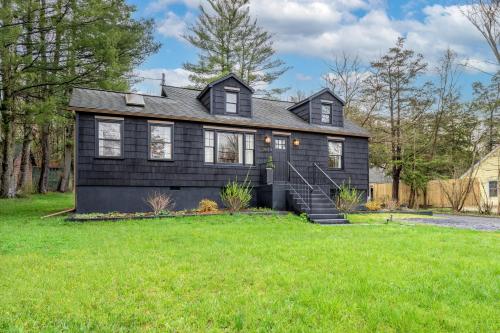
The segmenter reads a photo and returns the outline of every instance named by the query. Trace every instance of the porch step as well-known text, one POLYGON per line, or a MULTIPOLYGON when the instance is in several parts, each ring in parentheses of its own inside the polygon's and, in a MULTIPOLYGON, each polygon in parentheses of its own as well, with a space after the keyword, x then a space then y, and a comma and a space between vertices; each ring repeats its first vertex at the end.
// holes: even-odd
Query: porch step
POLYGON ((318 224, 324 225, 343 224, 349 224, 349 221, 346 219, 320 219, 318 220, 312 220, 313 223, 318 224))
POLYGON ((304 203, 302 198, 299 193, 288 192, 287 198, 294 209, 298 212, 307 214, 309 219, 312 223, 328 225, 335 224, 345 224, 350 222, 345 217, 345 215, 340 213, 330 199, 323 193, 317 190, 315 190, 307 200, 311 199, 310 202, 304 203))
POLYGON ((343 214, 327 213, 312 213, 307 215, 312 220, 331 219, 344 219, 344 215, 343 214))

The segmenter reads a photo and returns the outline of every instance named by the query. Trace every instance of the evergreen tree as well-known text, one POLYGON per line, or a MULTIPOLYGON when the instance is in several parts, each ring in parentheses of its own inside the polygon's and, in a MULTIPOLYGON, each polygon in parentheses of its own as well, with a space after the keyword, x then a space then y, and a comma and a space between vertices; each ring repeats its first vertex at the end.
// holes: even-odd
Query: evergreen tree
MULTIPOLYGON (((256 20, 252 19, 249 13, 249 0, 208 0, 209 9, 202 5, 200 7, 200 14, 195 25, 189 26, 189 34, 183 37, 192 45, 199 48, 198 63, 185 63, 184 68, 191 72, 190 79, 196 87, 203 88, 207 83, 232 72, 238 75, 243 81, 257 90, 262 86, 272 83, 288 69, 283 61, 274 58, 275 52, 273 48, 272 35, 259 26, 256 20)), ((266 94, 281 94, 285 89, 263 90, 259 92, 266 94)))
MULTIPOLYGON (((42 168, 38 189, 42 194, 48 190, 48 164, 54 156, 54 139, 61 133, 73 133, 72 129, 65 132, 64 128, 72 126, 73 120, 65 109, 72 86, 84 86, 120 90, 128 89, 128 73, 159 47, 153 40, 153 22, 131 18, 135 8, 121 0, 1 0, 0 17, 0 83, 2 98, 0 106, 2 119, 2 171, 0 179, 0 196, 11 197, 16 194, 16 185, 23 185, 24 180, 15 184, 13 177, 14 144, 16 140, 16 125, 21 124, 23 129, 22 171, 27 171, 26 165, 29 161, 30 151, 38 149, 42 168), (39 136, 29 135, 34 126, 39 136), (32 146, 29 140, 36 140, 32 146)), ((65 168, 69 169, 72 163, 65 163, 65 168)), ((73 137, 67 137, 65 142, 71 142, 73 137)), ((65 170, 64 174, 68 175, 69 171, 65 170)), ((29 178, 22 175, 22 179, 29 178)))

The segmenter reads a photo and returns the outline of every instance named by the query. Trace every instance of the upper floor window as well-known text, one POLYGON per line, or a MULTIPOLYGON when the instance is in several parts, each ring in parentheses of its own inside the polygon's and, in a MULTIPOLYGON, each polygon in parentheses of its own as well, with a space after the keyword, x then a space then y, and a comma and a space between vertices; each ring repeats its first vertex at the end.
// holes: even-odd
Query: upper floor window
POLYGON ((226 112, 229 113, 237 113, 237 109, 238 93, 232 92, 226 92, 226 112))
POLYGON ((335 141, 328 141, 328 164, 329 168, 338 169, 342 169, 343 167, 342 162, 343 164, 343 142, 335 141))
POLYGON ((321 122, 330 124, 331 122, 331 118, 332 108, 331 104, 321 104, 321 122))
POLYGON ((489 196, 490 198, 497 197, 498 195, 498 181, 489 181, 489 196))
POLYGON ((156 160, 172 160, 172 139, 173 125, 168 123, 149 123, 149 158, 156 160))
POLYGON ((209 130, 205 130, 205 142, 204 146, 205 154, 205 163, 237 164, 254 165, 255 146, 254 139, 254 134, 232 132, 228 132, 209 130))
POLYGON ((123 135, 123 118, 96 118, 97 136, 97 149, 98 157, 103 157, 118 158, 122 157, 123 145, 122 139, 123 135))

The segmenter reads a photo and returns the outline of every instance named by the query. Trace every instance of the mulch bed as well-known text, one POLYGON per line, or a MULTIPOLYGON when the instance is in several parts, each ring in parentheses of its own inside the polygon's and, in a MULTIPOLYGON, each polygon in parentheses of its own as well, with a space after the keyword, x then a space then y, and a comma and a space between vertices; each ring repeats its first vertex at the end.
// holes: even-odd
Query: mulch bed
POLYGON ((128 220, 158 219, 163 218, 187 217, 200 216, 218 216, 239 214, 248 215, 286 215, 292 212, 284 211, 244 211, 233 213, 226 211, 218 211, 220 212, 206 213, 196 212, 180 214, 173 214, 153 215, 150 213, 146 213, 150 215, 136 215, 133 213, 125 214, 120 214, 120 216, 107 216, 103 215, 103 216, 88 217, 71 215, 65 219, 66 221, 79 222, 113 221, 128 220))

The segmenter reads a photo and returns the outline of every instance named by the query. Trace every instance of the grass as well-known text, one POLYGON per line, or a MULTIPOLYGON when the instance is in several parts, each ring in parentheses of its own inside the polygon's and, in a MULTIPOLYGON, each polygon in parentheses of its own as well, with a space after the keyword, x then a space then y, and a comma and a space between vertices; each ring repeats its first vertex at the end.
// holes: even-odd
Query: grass
POLYGON ((65 222, 62 217, 46 219, 38 217, 72 206, 71 196, 52 194, 44 197, 35 196, 30 199, 0 200, 0 331, 15 332, 97 331, 102 332, 170 331, 185 332, 230 331, 275 332, 443 332, 500 332, 500 234, 429 226, 392 224, 377 226, 365 225, 332 227, 312 225, 295 216, 244 216, 192 217, 152 220, 83 223, 65 222))
POLYGON ((356 224, 384 224, 392 218, 392 222, 405 222, 406 219, 415 218, 438 219, 439 217, 424 215, 413 214, 395 213, 375 213, 371 214, 367 213, 365 214, 349 214, 348 219, 351 223, 356 224))

